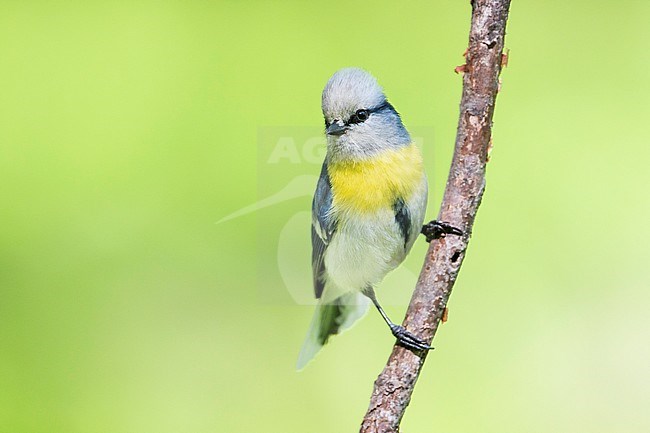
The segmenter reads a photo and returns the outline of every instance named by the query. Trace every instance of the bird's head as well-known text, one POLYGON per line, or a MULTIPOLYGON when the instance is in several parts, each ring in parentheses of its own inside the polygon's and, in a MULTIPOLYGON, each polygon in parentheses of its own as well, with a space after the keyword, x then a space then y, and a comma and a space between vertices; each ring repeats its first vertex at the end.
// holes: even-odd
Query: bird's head
POLYGON ((335 159, 362 159, 370 157, 388 148, 410 144, 410 137, 402 123, 399 115, 386 98, 375 78, 366 71, 356 68, 346 68, 338 71, 330 78, 323 91, 322 98, 322 108, 325 120, 329 157, 335 159))

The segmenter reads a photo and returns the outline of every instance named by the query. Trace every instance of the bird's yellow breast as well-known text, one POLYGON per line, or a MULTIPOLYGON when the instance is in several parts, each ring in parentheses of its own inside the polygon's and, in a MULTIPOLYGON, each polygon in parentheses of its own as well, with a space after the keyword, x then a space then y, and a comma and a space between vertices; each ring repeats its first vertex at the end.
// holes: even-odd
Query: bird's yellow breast
POLYGON ((328 164, 328 172, 332 186, 333 200, 333 207, 340 211, 350 210, 363 213, 370 213, 386 207, 392 207, 398 197, 408 200, 412 194, 421 184, 424 176, 422 159, 419 149, 413 144, 401 148, 385 150, 381 153, 366 160, 332 162, 328 164))

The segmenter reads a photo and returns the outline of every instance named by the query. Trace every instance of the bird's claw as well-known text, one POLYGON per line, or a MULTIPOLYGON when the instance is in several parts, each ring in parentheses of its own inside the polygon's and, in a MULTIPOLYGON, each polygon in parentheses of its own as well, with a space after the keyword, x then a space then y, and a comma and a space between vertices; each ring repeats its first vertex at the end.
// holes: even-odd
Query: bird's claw
POLYGON ((434 220, 423 226, 421 233, 425 235, 427 243, 433 241, 431 240, 442 238, 449 234, 461 236, 465 233, 463 231, 445 222, 434 220))
POLYGON ((420 351, 433 350, 434 348, 429 345, 423 340, 417 337, 408 331, 403 327, 399 325, 393 325, 390 327, 392 334, 396 337, 398 344, 411 350, 420 351))

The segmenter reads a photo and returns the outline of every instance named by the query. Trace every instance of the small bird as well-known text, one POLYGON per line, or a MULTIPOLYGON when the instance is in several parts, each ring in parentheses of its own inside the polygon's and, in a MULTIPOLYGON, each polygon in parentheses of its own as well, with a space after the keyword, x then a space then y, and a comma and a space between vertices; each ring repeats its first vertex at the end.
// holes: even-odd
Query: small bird
POLYGON ((322 93, 322 104, 327 140, 327 150, 312 204, 312 263, 314 292, 319 301, 306 338, 298 357, 297 368, 302 369, 326 343, 331 335, 344 331, 365 314, 371 301, 400 344, 412 350, 420 351, 430 349, 426 342, 391 321, 378 302, 374 288, 386 275, 403 261, 421 232, 425 233, 427 240, 449 234, 463 234, 460 230, 435 220, 423 227, 428 187, 421 154, 403 124, 397 111, 387 100, 382 89, 372 75, 358 68, 346 68, 338 71, 329 79, 322 93))

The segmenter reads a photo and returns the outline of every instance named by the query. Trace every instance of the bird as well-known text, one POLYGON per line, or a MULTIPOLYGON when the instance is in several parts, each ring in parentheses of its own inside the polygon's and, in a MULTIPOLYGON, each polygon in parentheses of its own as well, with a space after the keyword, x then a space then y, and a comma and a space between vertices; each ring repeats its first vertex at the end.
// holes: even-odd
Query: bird
POLYGON ((422 351, 432 349, 427 343, 391 320, 380 305, 374 289, 384 277, 402 263, 421 231, 429 240, 449 234, 463 234, 460 230, 446 223, 435 221, 423 226, 427 203, 428 185, 421 152, 413 142, 398 113, 373 75, 361 68, 345 68, 333 73, 322 93, 321 106, 325 122, 326 153, 312 202, 312 225, 311 230, 313 286, 317 304, 307 335, 298 356, 297 369, 302 370, 328 341, 331 336, 348 329, 365 314, 372 302, 399 344, 411 350, 422 351))

